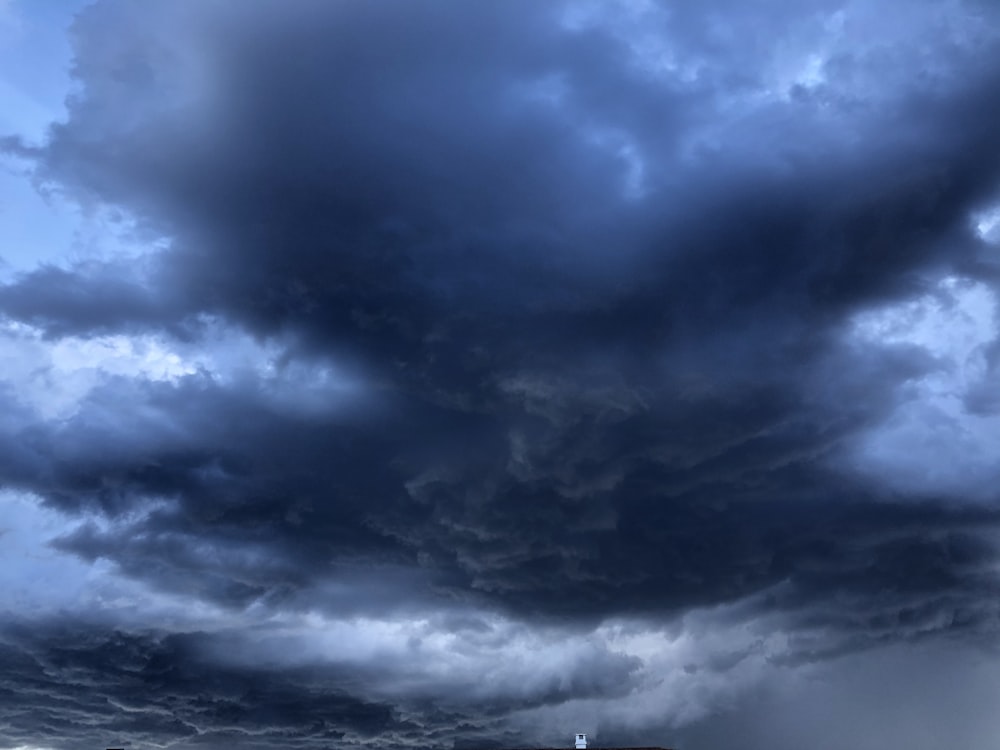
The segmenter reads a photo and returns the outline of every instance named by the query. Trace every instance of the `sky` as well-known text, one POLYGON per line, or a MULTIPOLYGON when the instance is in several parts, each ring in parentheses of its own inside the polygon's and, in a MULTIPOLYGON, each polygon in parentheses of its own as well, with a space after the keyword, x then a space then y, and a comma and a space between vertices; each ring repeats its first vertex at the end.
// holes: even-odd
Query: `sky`
POLYGON ((470 749, 570 745, 576 731, 603 745, 658 745, 685 750, 994 748, 1000 722, 1000 6, 991 0, 544 0, 50 0, 0 2, 0 750, 470 749))

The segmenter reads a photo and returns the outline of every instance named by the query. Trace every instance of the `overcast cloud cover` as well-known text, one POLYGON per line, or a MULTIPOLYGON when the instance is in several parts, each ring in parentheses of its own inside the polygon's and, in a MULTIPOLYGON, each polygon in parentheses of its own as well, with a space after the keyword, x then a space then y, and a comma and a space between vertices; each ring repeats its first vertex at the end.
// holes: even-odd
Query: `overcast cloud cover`
POLYGON ((3 190, 0 217, 0 749, 51 750, 102 748, 462 748, 560 744, 584 730, 602 744, 655 744, 686 749, 993 748, 1000 731, 1000 109, 1000 6, 990 0, 603 0, 160 0, 39 3, 0 2, 3 190))

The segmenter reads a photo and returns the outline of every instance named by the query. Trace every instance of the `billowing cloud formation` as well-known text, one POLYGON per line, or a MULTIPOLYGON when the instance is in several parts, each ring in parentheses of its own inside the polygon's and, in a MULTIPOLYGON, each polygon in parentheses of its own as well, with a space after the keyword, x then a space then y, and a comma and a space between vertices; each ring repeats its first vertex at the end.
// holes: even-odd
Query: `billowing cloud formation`
MULTIPOLYGON (((76 90, 42 144, 8 136, 7 153, 30 162, 39 183, 86 205, 116 210, 149 253, 40 266, 0 286, 3 344, 19 362, 1 391, 0 477, 64 521, 48 544, 83 565, 105 565, 121 590, 4 634, 7 683, 34 684, 0 720, 7 744, 81 748, 112 727, 133 742, 220 746, 472 745, 548 739, 583 723, 613 738, 650 742, 721 712, 751 686, 903 643, 985 645, 997 637, 996 354, 997 245, 991 229, 1000 183, 1000 69, 995 8, 980 2, 913 2, 904 14, 868 2, 711 2, 680 8, 652 3, 271 2, 129 3, 103 0, 81 12, 74 27, 76 90), (68 703, 70 684, 101 686, 104 703, 68 703), (168 625, 142 613, 144 607, 173 612, 168 625), (59 619, 91 622, 78 634, 59 619)), ((721 748, 719 734, 692 728, 691 742, 721 748)))

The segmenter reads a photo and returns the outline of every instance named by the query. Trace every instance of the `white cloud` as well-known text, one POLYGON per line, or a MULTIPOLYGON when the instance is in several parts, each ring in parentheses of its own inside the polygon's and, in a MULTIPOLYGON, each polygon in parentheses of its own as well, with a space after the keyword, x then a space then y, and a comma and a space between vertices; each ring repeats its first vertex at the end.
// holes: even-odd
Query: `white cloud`
POLYGON ((978 237, 985 242, 992 245, 1000 245, 1000 203, 987 209, 976 213, 973 217, 973 222, 975 231, 978 237))
POLYGON ((133 337, 118 335, 89 338, 67 337, 53 342, 45 340, 40 331, 24 324, 9 322, 0 326, 0 355, 6 363, 0 382, 8 385, 21 401, 32 408, 44 419, 59 419, 71 416, 89 392, 109 376, 120 375, 157 380, 172 380, 197 371, 196 363, 185 359, 152 336, 133 337))
POLYGON ((203 337, 194 342, 183 342, 152 334, 85 337, 68 336, 54 341, 46 340, 41 330, 22 323, 8 322, 0 325, 0 357, 7 363, 0 380, 44 420, 71 418, 88 393, 111 377, 120 376, 151 381, 177 382, 180 378, 202 372, 225 384, 251 383, 259 389, 260 397, 274 408, 305 416, 327 413, 360 395, 361 385, 328 360, 304 360, 289 356, 288 347, 276 341, 259 341, 245 333, 209 320, 203 337))
POLYGON ((899 491, 925 496, 948 494, 985 499, 994 498, 1000 477, 1000 416, 970 413, 963 397, 987 375, 986 349, 997 337, 997 298, 986 284, 950 277, 943 280, 934 291, 916 300, 859 314, 853 321, 853 337, 862 346, 912 346, 921 348, 937 359, 940 365, 934 371, 906 387, 905 398, 884 422, 865 434, 852 449, 848 461, 857 470, 899 491))

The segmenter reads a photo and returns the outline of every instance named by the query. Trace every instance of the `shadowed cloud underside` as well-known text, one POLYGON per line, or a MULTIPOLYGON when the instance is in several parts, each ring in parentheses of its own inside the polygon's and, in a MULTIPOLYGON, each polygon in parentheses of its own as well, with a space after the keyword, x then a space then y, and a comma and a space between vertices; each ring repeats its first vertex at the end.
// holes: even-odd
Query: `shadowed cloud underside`
MULTIPOLYGON (((596 744, 659 744, 716 750, 750 736, 781 750, 813 734, 864 748, 913 738, 906 734, 831 735, 810 700, 829 700, 845 723, 866 709, 849 701, 851 664, 888 663, 884 694, 934 713, 938 693, 909 694, 918 665, 955 664, 955 681, 995 666, 1000 605, 997 285, 1000 257, 992 221, 1000 195, 1000 55, 997 10, 986 1, 908 2, 903 13, 874 2, 713 0, 690 7, 656 3, 281 2, 134 3, 101 0, 81 9, 71 29, 74 89, 42 139, 7 133, 1 151, 43 190, 115 217, 137 254, 74 255, 7 274, 0 286, 0 352, 12 365, 0 383, 0 480, 9 517, 0 664, 0 747, 200 747, 507 747, 552 744, 586 729, 596 744), (805 697, 794 717, 781 717, 779 697, 794 687, 805 697)), ((952 721, 972 748, 995 727, 974 700, 952 721)))

